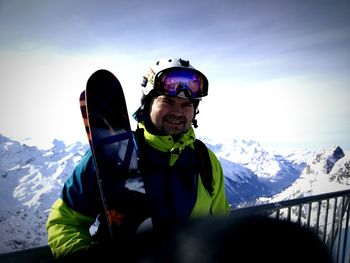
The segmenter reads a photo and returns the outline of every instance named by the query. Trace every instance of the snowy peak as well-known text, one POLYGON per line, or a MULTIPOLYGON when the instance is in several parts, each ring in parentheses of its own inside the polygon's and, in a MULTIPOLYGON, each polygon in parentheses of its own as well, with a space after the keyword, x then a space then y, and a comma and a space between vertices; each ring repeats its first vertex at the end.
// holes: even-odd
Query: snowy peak
POLYGON ((259 143, 252 140, 244 140, 228 139, 220 141, 215 141, 212 139, 200 138, 219 158, 222 165, 225 177, 225 183, 227 195, 230 203, 233 207, 238 206, 255 204, 256 200, 260 197, 270 197, 286 188, 294 182, 300 175, 305 166, 305 162, 301 161, 296 162, 288 160, 281 155, 271 153, 264 149, 259 143))
POLYGON ((26 164, 32 161, 33 156, 40 156, 42 152, 35 147, 30 147, 26 145, 22 145, 19 143, 1 135, 0 136, 0 172, 2 177, 6 177, 7 172, 10 171, 20 165, 26 164))
POLYGON ((335 157, 331 161, 336 160, 333 165, 332 168, 329 173, 329 180, 333 182, 333 181, 343 185, 349 185, 350 187, 350 154, 345 155, 341 148, 339 147, 335 148, 336 157, 339 157, 337 161, 335 157), (337 149, 339 148, 340 150, 337 149))
POLYGON ((49 209, 58 196, 62 188, 62 185, 84 153, 87 147, 80 143, 67 146, 62 142, 54 140, 52 149, 48 150, 41 150, 36 147, 22 144, 0 135, 0 198, 1 202, 0 219, 1 224, 0 233, 0 251, 2 252, 45 245, 47 244, 47 237, 45 226, 49 209))
POLYGON ((261 146, 258 142, 251 140, 247 140, 227 139, 223 140, 225 141, 217 142, 211 139, 201 138, 202 140, 206 142, 207 146, 215 152, 217 156, 221 158, 235 163, 240 164, 249 169, 260 178, 268 178, 272 176, 278 172, 280 168, 279 164, 274 155, 265 150, 261 146))
POLYGON ((288 199, 292 199, 335 191, 346 190, 350 188, 350 154, 344 152, 340 146, 335 146, 333 148, 316 152, 310 152, 309 156, 305 156, 305 169, 303 169, 299 178, 291 185, 286 189, 269 200, 269 202, 274 202, 288 199))
POLYGON ((316 173, 327 174, 327 175, 331 173, 334 167, 338 162, 340 160, 346 156, 344 152, 340 146, 336 146, 334 147, 326 150, 322 150, 318 152, 313 154, 312 161, 307 163, 306 169, 306 173, 310 174, 311 173, 316 173))
POLYGON ((201 138, 214 153, 218 156, 223 167, 226 181, 226 189, 229 200, 232 206, 238 205, 239 206, 259 203, 259 200, 268 200, 276 198, 280 200, 285 199, 301 197, 305 195, 310 195, 346 189, 349 189, 350 181, 350 177, 349 172, 350 168, 349 153, 347 156, 339 145, 329 149, 317 151, 308 150, 290 151, 283 151, 283 153, 271 152, 267 151, 257 142, 250 140, 230 140, 214 141, 213 139, 201 138))
MULTIPOLYGON (((6 182, 7 187, 2 192, 1 196, 6 193, 2 200, 6 200, 8 196, 12 196, 21 205, 28 207, 39 208, 42 202, 42 196, 46 196, 49 192, 55 192, 62 187, 62 184, 70 174, 73 168, 80 159, 86 147, 79 143, 66 147, 64 143, 56 140, 53 143, 53 148, 49 150, 40 150, 33 146, 28 146, 1 136, 0 139, 0 171, 1 179, 7 179, 6 182)), ((57 197, 56 193, 53 198, 57 197)))
POLYGON ((315 160, 313 161, 313 165, 314 164, 320 163, 322 166, 322 171, 327 174, 329 174, 332 169, 334 165, 337 161, 345 156, 344 151, 338 146, 337 146, 332 149, 323 151, 317 154, 315 160))

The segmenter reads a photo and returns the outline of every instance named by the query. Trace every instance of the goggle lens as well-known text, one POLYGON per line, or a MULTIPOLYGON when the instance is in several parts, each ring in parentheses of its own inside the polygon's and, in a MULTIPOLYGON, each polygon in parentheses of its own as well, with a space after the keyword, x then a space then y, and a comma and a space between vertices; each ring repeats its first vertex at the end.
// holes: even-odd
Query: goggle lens
POLYGON ((207 95, 208 84, 206 79, 204 75, 198 71, 192 70, 173 69, 170 71, 160 73, 159 80, 158 91, 163 94, 170 96, 177 96, 179 93, 183 92, 192 99, 198 99, 202 97, 207 95))

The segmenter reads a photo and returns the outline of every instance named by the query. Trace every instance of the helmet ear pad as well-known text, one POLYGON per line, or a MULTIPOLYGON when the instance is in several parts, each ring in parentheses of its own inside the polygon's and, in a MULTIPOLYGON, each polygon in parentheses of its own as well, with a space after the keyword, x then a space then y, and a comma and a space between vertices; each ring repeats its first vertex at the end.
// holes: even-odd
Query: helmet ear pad
POLYGON ((148 115, 149 113, 150 108, 152 100, 156 97, 160 95, 159 94, 155 89, 153 89, 146 95, 143 94, 141 98, 141 104, 143 108, 142 111, 143 111, 143 115, 148 115))
POLYGON ((157 131, 152 123, 150 116, 150 109, 152 100, 159 95, 157 91, 156 90, 152 90, 146 95, 142 94, 141 101, 141 105, 138 110, 134 113, 134 117, 137 122, 143 121, 145 126, 147 130, 154 134, 158 134, 159 132, 157 131))

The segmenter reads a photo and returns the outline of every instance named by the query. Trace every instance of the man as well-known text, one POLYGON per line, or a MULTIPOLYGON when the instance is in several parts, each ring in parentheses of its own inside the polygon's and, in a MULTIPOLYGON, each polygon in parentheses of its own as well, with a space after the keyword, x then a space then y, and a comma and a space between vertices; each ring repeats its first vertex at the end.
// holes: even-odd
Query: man
MULTIPOLYGON (((126 222, 121 228, 125 227, 128 231, 121 231, 122 235, 115 237, 122 243, 123 238, 134 234, 143 220, 150 218, 154 229, 164 229, 176 223, 183 222, 192 218, 200 218, 210 216, 221 216, 229 214, 229 205, 225 195, 224 184, 224 178, 221 165, 214 153, 208 149, 211 166, 210 188, 205 187, 203 177, 199 174, 200 166, 194 149, 195 135, 194 130, 191 125, 197 126, 195 117, 200 99, 208 94, 208 79, 200 72, 192 67, 188 61, 177 59, 160 60, 150 68, 142 83, 143 93, 141 101, 141 107, 135 112, 134 117, 139 122, 135 135, 140 151, 139 178, 142 182, 144 190, 142 194, 126 189, 127 199, 124 194, 121 200, 125 200, 126 222)), ((92 250, 96 241, 100 242, 108 240, 108 227, 103 213, 103 209, 90 151, 88 151, 65 184, 60 197, 53 205, 47 222, 48 242, 54 256, 58 258, 72 254, 92 250), (96 235, 92 237, 89 230, 97 217, 100 224, 96 235)))

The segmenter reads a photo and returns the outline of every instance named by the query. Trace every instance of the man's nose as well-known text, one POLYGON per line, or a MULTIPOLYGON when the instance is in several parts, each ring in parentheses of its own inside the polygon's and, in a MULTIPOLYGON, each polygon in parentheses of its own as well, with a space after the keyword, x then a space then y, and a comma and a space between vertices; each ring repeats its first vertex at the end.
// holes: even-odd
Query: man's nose
POLYGON ((177 115, 181 115, 183 114, 183 110, 182 106, 178 104, 174 104, 173 106, 172 104, 172 113, 177 115))

